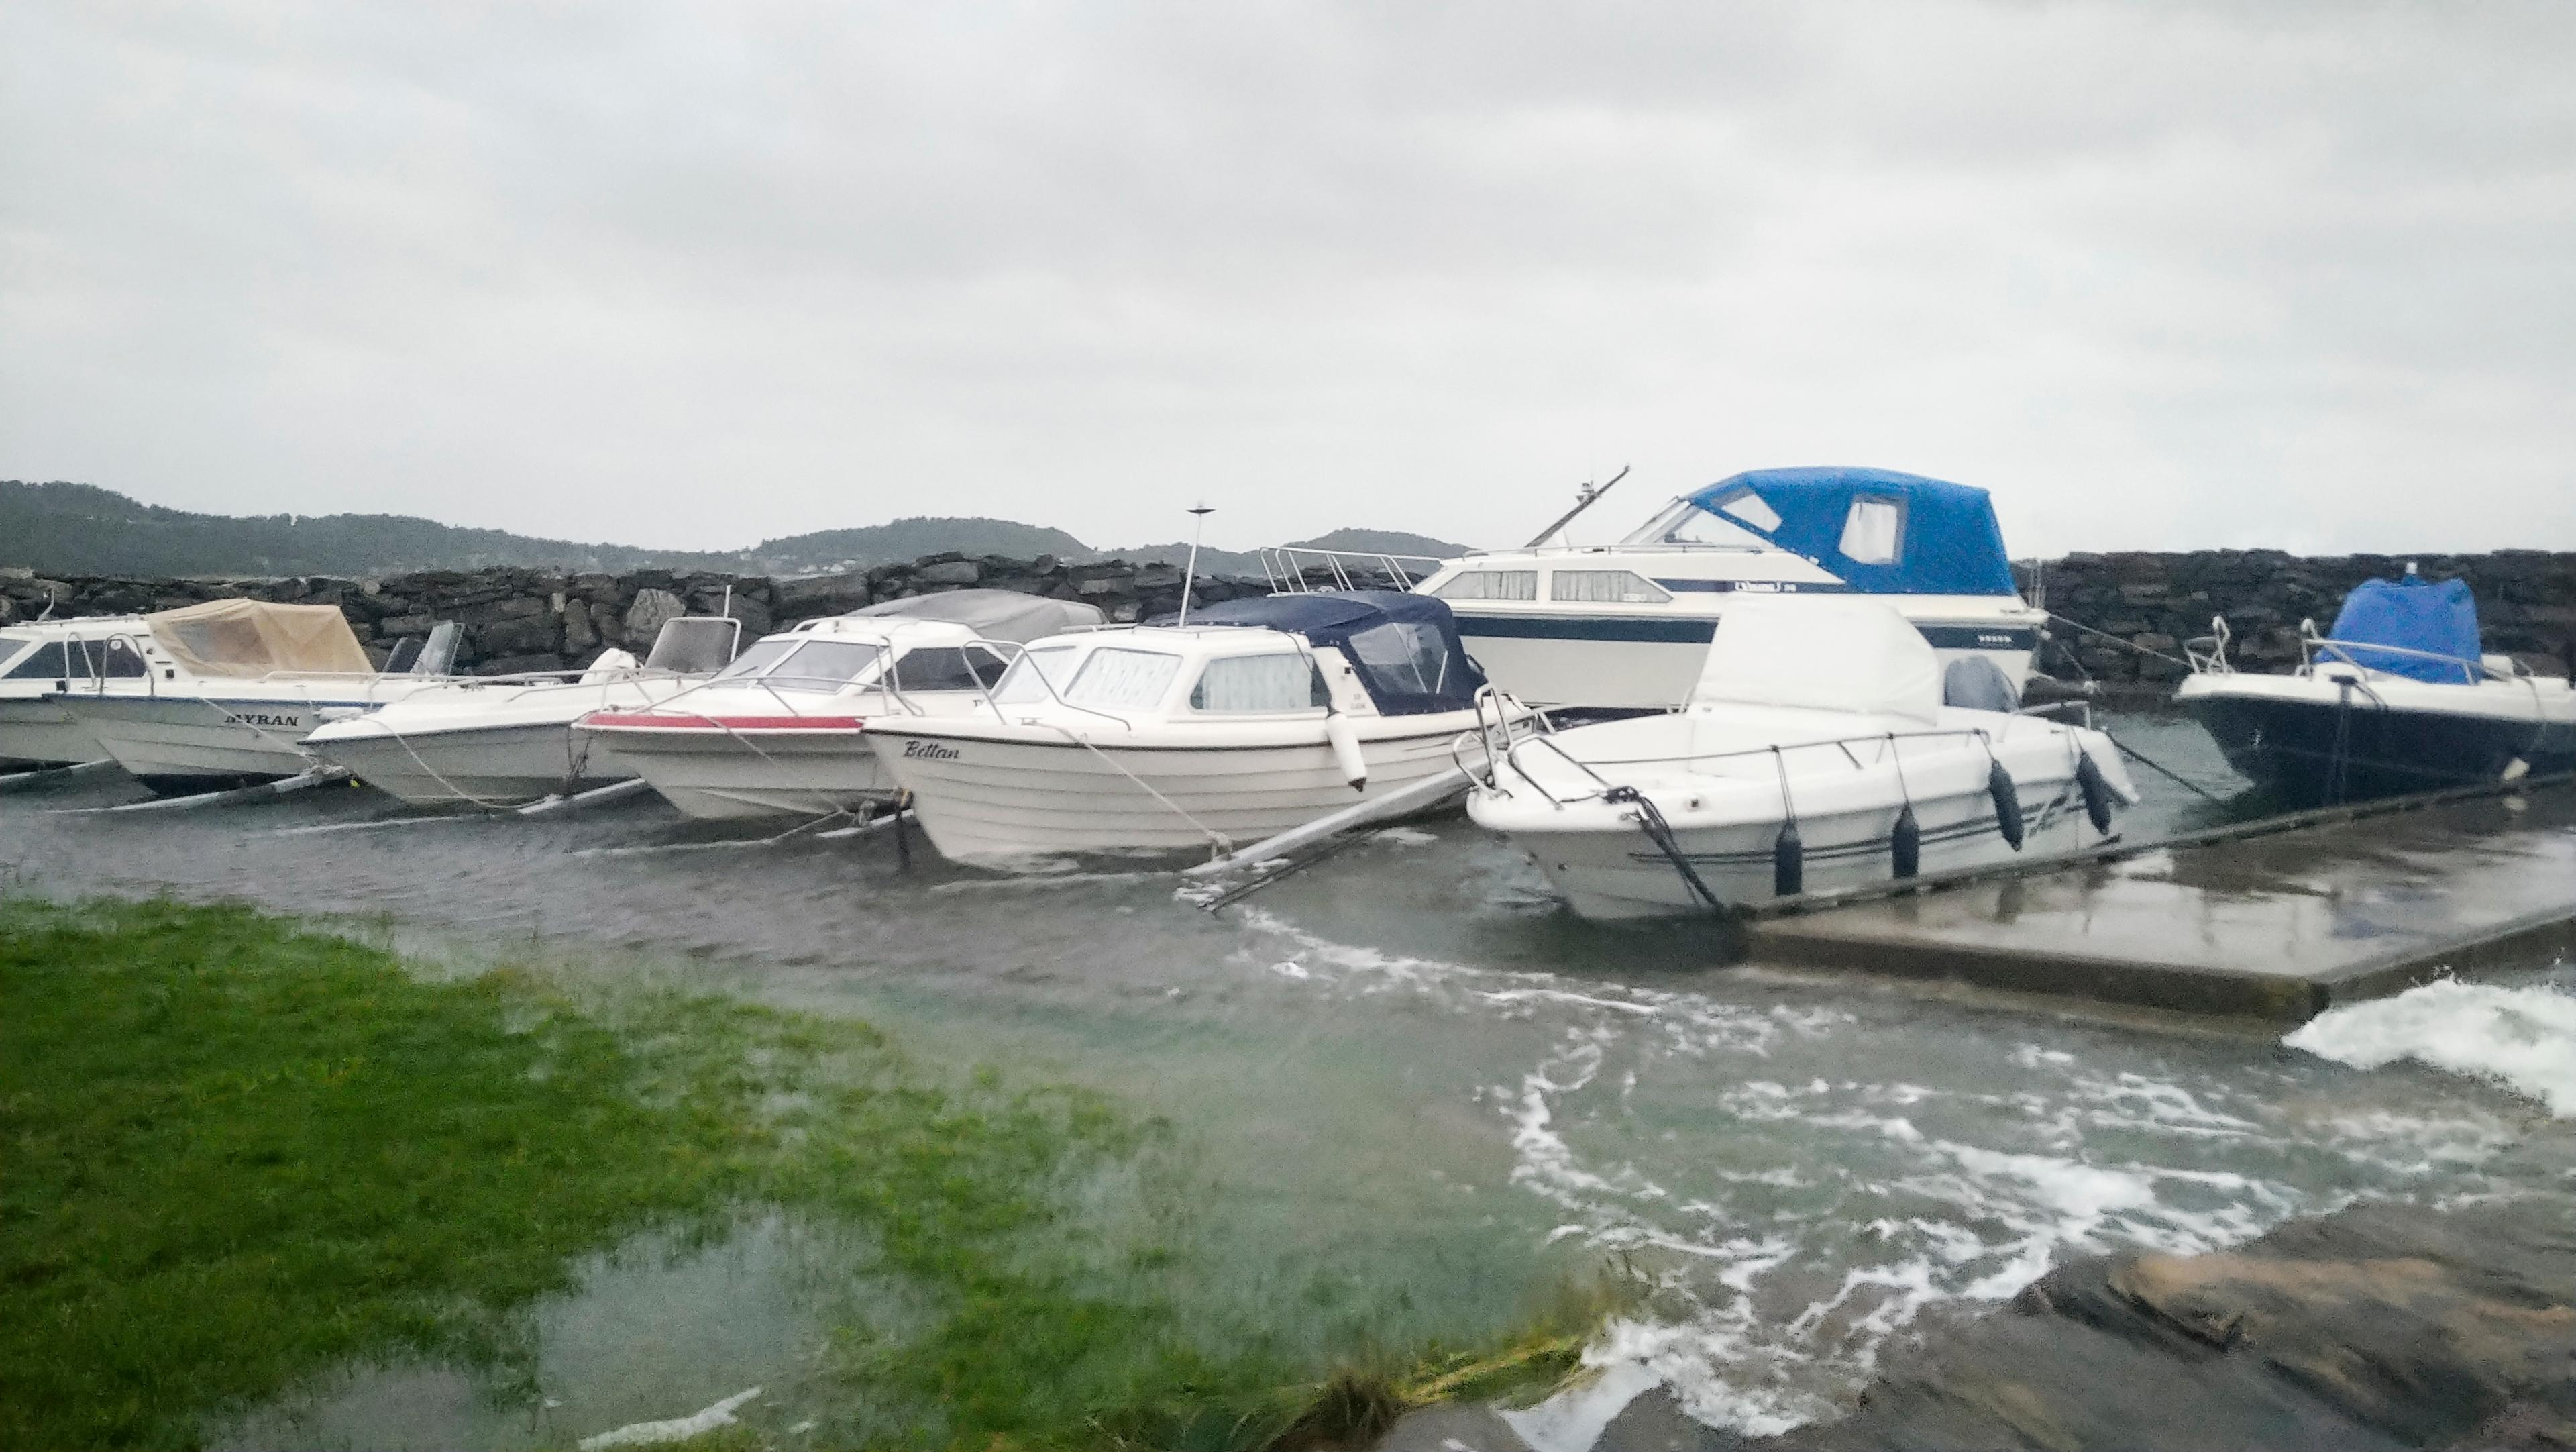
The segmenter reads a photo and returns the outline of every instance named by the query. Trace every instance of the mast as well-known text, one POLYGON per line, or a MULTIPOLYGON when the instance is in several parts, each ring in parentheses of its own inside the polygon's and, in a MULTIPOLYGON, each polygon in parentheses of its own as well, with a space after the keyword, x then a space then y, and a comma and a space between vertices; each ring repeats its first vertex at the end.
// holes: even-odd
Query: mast
POLYGON ((1630 472, 1630 466, 1623 465, 1622 469, 1607 482, 1596 487, 1587 482, 1578 487, 1578 500, 1574 507, 1537 535, 1524 548, 1535 549, 1545 544, 1548 539, 1565 529, 1570 523, 1619 482, 1630 472))
POLYGON ((1187 511, 1194 516, 1193 538, 1185 572, 1184 587, 1177 624, 1186 626, 1205 516, 1214 511, 1202 502, 1187 511))

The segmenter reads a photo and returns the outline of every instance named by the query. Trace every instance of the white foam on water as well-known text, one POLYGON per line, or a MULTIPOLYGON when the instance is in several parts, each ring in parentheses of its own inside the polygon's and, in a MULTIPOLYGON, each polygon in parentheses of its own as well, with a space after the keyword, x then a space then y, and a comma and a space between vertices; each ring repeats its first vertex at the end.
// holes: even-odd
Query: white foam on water
POLYGON ((653 1445, 686 1440, 736 1423, 734 1412, 741 1406, 761 1395, 763 1388, 755 1385, 685 1418, 630 1424, 582 1439, 577 1443, 582 1452, 598 1452, 602 1449, 625 1446, 653 1445))
POLYGON ((1416 828, 1399 826, 1383 829, 1373 834, 1373 840, 1408 846, 1430 845, 1439 841, 1438 835, 1416 828))
POLYGON ((1578 1384, 1528 1409, 1501 1408, 1498 1414, 1534 1452, 1587 1452, 1612 1420, 1639 1395, 1659 1384, 1660 1378, 1644 1363, 1630 1358, 1600 1368, 1578 1384))
POLYGON ((2544 1105, 2555 1118, 2576 1118, 2576 996, 2545 987, 2508 987, 2442 979, 2391 997, 2329 1010, 2284 1038, 2284 1044, 2358 1069, 2372 1070, 2407 1060, 2492 1083, 2544 1105))

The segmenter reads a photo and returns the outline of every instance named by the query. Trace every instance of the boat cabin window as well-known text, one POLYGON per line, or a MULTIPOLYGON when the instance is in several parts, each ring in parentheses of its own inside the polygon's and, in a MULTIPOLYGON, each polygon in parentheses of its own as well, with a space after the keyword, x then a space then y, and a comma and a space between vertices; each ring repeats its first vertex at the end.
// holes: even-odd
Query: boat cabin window
POLYGON ((1901 558, 1904 516, 1904 502, 1897 498, 1864 496, 1855 499, 1850 507, 1839 544, 1840 552, 1855 563, 1877 565, 1895 564, 1901 558))
POLYGON ((1025 650, 1013 663, 993 692, 994 703, 1019 705, 1034 704, 1052 699, 1052 691, 1061 692, 1079 648, 1067 645, 1025 650))
POLYGON ((784 689, 825 692, 836 690, 850 684, 877 662, 883 653, 879 646, 870 642, 818 639, 803 642, 763 678, 765 684, 784 689))
POLYGON ((1439 631, 1429 625, 1406 621, 1388 621, 1350 635, 1349 643, 1363 669, 1400 692, 1433 696, 1446 694, 1450 655, 1439 631))
MULTIPOLYGON (((1670 544, 1716 546, 1751 549, 1767 548, 1765 539, 1686 498, 1675 500, 1668 508, 1621 542, 1630 545, 1670 544)), ((1779 517, 1748 488, 1722 502, 1721 507, 1735 513, 1741 507, 1743 519, 1761 528, 1777 527, 1779 517)))
POLYGON ((123 637, 115 637, 104 641, 91 642, 89 648, 91 665, 96 675, 108 678, 141 678, 149 675, 149 667, 132 643, 123 637))
POLYGON ((6 679, 66 678, 72 674, 64 644, 60 642, 51 642, 42 645, 17 663, 7 674, 6 679))
POLYGON ((1551 571, 1550 598, 1557 601, 1617 603, 1667 603, 1673 598, 1670 594, 1631 570, 1559 570, 1551 571))
POLYGON ((1003 663, 981 647, 920 647, 905 652, 894 664, 895 687, 905 691, 972 691, 988 689, 1002 675, 1003 663))
POLYGON ((1210 661, 1189 695, 1189 703, 1193 710, 1221 713, 1270 713, 1310 711, 1330 705, 1329 689, 1310 658, 1301 653, 1228 657, 1210 661))
POLYGON ((1146 709, 1159 703, 1177 675, 1181 662, 1179 656, 1161 652, 1103 647, 1092 652, 1063 693, 1066 703, 1098 708, 1146 709))
POLYGON ((1439 585, 1433 594, 1445 599, 1495 600, 1535 600, 1537 596, 1537 572, 1533 570, 1468 570, 1439 585))

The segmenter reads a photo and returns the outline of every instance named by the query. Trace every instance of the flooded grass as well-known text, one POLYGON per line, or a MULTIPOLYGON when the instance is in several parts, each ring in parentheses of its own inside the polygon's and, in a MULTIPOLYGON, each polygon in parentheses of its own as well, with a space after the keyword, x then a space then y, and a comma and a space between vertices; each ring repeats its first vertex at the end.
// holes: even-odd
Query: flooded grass
POLYGON ((353 1361, 448 1360, 487 1368, 496 1386, 530 1353, 512 1315, 569 1287, 577 1263, 648 1230, 720 1238, 753 1206, 847 1227, 868 1252, 849 1272, 870 1310, 833 1323, 820 1362, 851 1408, 821 1434, 871 1445, 1245 1447, 1338 1443, 1412 1404, 1562 1379, 1606 1304, 1573 1297, 1489 1345, 1325 1354, 1285 1351, 1261 1329, 1186 1307, 1192 1252, 1188 1185, 1161 1170, 1173 1132, 1094 1093, 918 1064, 868 1026, 672 992, 573 993, 523 968, 440 982, 412 974, 389 953, 246 909, 154 903, 0 901, 0 1352, 0 1446, 187 1446, 206 1428, 353 1361))

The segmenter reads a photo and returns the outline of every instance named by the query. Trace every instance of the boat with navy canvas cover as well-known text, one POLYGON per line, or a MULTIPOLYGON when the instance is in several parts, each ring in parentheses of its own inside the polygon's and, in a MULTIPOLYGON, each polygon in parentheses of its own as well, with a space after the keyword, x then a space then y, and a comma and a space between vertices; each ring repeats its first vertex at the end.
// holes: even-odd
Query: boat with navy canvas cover
POLYGON ((735 657, 740 623, 728 617, 683 616, 665 622, 643 663, 624 650, 608 650, 573 677, 560 673, 454 679, 363 714, 325 723, 303 739, 303 748, 320 761, 347 768, 362 781, 411 805, 464 804, 488 807, 514 806, 634 777, 635 772, 594 736, 574 732, 573 722, 594 711, 646 709, 708 679, 735 657))
POLYGON ((103 759, 106 753, 60 702, 49 698, 68 691, 73 681, 97 678, 123 679, 139 676, 145 668, 140 656, 121 640, 136 631, 141 617, 128 615, 27 622, 0 628, 0 771, 53 767, 103 759))
POLYGON ((1501 714, 1517 721, 1528 713, 1494 700, 1439 599, 1393 592, 1357 591, 1275 595, 1227 602, 1147 625, 1052 637, 1028 644, 981 711, 956 716, 872 719, 866 728, 935 846, 952 859, 993 864, 1062 854, 1231 848, 1298 826, 1337 808, 1388 794, 1457 765, 1456 751, 1501 714))
POLYGON ((2175 701, 2207 730, 2236 769, 2291 805, 2313 805, 2510 780, 2525 774, 2576 770, 2576 683, 2533 673, 2510 657, 2484 653, 2473 596, 2464 581, 2427 582, 2410 565, 2404 578, 2366 580, 2347 596, 2329 633, 2319 636, 2312 621, 2301 622, 2301 664, 2286 675, 2238 673, 2227 660, 2228 628, 2223 618, 2213 620, 2213 634, 2189 643, 2193 672, 2178 688, 2175 701))
POLYGON ((164 796, 212 791, 299 776, 317 765, 299 743, 325 720, 366 712, 440 681, 435 675, 379 673, 337 607, 223 599, 143 616, 114 638, 144 663, 141 675, 102 675, 70 681, 67 690, 51 695, 127 773, 164 796))
POLYGON ((931 717, 979 710, 1017 642, 1099 626, 1105 618, 1094 605, 1008 591, 978 589, 907 597, 804 623, 756 642, 714 679, 643 708, 601 710, 581 718, 575 734, 601 743, 683 813, 700 819, 829 814, 887 801, 897 790, 862 727, 871 718, 931 717))
POLYGON ((1616 919, 1715 911, 2095 846, 2113 839, 2117 812, 2139 799, 2109 738, 2089 729, 1959 701, 2007 705, 2013 698, 1997 667, 1974 657, 1945 665, 1917 627, 1884 602, 1845 596, 1814 600, 1738 599, 1716 631, 1686 710, 1576 727, 1512 744, 1467 796, 1469 817, 1526 850, 1577 914, 1616 919))
POLYGON ((1552 545, 1472 554, 1446 563, 1414 588, 1449 603, 1466 646, 1500 691, 1536 706, 1652 710, 1675 708, 1691 696, 1717 625, 1731 603, 1744 598, 1865 595, 1888 604, 1916 627, 1946 663, 1974 654, 1992 661, 2017 689, 2027 678, 2046 614, 2020 598, 1989 496, 1983 490, 1893 471, 1843 466, 1746 471, 1676 499, 1616 545, 1552 545))

